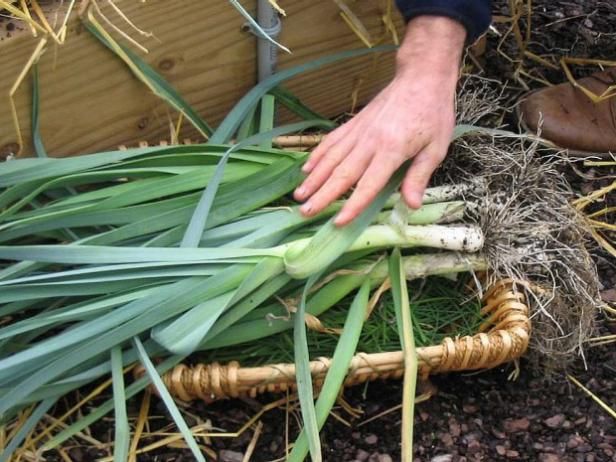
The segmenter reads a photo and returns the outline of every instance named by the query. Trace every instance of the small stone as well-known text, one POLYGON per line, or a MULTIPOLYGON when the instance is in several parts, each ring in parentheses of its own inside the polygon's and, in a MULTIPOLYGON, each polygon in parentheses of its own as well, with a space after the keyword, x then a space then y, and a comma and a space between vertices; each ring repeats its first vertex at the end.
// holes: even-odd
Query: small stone
POLYGON ((352 438, 352 439, 356 440, 360 439, 361 435, 361 433, 359 432, 352 432, 351 436, 352 438))
POLYGON ((468 449, 469 454, 475 454, 481 451, 482 447, 480 442, 476 440, 473 440, 469 442, 467 447, 468 449))
POLYGON ((583 443, 576 448, 576 451, 579 453, 586 453, 592 451, 592 446, 586 443, 583 443))
POLYGON ((244 457, 244 454, 242 453, 230 450, 221 450, 219 453, 219 461, 222 462, 242 462, 244 457))
POLYGON ((446 455, 438 455, 434 457, 429 461, 431 462, 452 462, 453 460, 453 455, 449 454, 444 454, 446 455))
POLYGON ((453 446, 454 444, 453 438, 452 438, 451 434, 447 433, 443 433, 440 435, 440 439, 443 444, 447 447, 453 446))
POLYGON ((335 439, 333 445, 335 449, 340 450, 344 449, 347 445, 347 442, 344 440, 339 439, 335 439))
POLYGON ((567 448, 572 449, 576 448, 585 442, 584 441, 579 435, 572 435, 567 442, 567 448))
POLYGON ((574 421, 574 425, 576 425, 576 426, 584 424, 586 421, 586 417, 581 417, 574 421))
POLYGON ((368 460, 370 456, 370 455, 368 452, 361 449, 359 449, 356 454, 355 457, 355 459, 359 462, 364 462, 368 460))
POLYGON ((506 454, 507 450, 505 446, 500 445, 496 445, 495 450, 496 448, 496 451, 500 456, 504 456, 506 454))
POLYGON ((507 450, 506 453, 506 457, 510 459, 515 459, 519 458, 520 455, 518 451, 514 450, 507 450))
POLYGON ((545 425, 553 429, 561 427, 564 422, 565 422, 565 418, 564 414, 558 414, 549 418, 544 421, 545 425))
POLYGON ((476 413, 478 410, 478 406, 477 406, 473 404, 466 403, 465 405, 464 403, 462 408, 464 413, 472 414, 476 413))
POLYGON ((506 438, 506 434, 503 432, 493 427, 491 431, 494 436, 499 439, 504 439, 506 438))
POLYGON ((600 292, 600 295, 603 301, 607 302, 616 303, 616 291, 615 287, 610 289, 606 290, 600 292))
POLYGON ((419 416, 422 422, 426 422, 429 418, 429 414, 427 412, 421 411, 419 414, 419 416))
POLYGON ((70 457, 71 455, 71 460, 75 461, 76 462, 81 462, 84 460, 84 456, 82 448, 76 447, 69 451, 70 457))
POLYGON ((510 433, 514 433, 528 430, 530 425, 530 421, 526 418, 521 418, 519 419, 508 419, 504 421, 503 426, 506 432, 510 433))
POLYGON ((541 453, 539 456, 539 462, 560 462, 561 458, 557 455, 552 453, 541 453))
POLYGON ((364 438, 364 442, 369 445, 376 445, 378 442, 378 437, 374 434, 370 434, 364 438))
POLYGON ((590 18, 586 18, 583 22, 584 26, 590 29, 592 29, 592 28, 594 24, 593 22, 590 18))
POLYGON ((454 437, 459 437, 461 433, 461 428, 460 424, 454 421, 452 422, 450 422, 449 427, 450 434, 454 437))
POLYGON ((379 454, 379 455, 377 459, 378 462, 393 462, 393 461, 390 455, 386 454, 379 454))

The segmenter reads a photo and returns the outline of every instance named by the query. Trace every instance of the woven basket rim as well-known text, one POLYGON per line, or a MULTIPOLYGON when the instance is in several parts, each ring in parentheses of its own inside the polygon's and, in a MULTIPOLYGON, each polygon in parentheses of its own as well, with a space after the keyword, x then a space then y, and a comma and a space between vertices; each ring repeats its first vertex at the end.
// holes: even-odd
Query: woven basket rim
MULTIPOLYGON (((459 371, 490 369, 521 357, 528 348, 531 329, 528 306, 520 286, 529 287, 527 282, 504 279, 491 284, 484 296, 482 314, 486 317, 477 334, 457 338, 447 337, 440 344, 417 348, 420 377, 425 378, 431 374, 459 371)), ((192 365, 180 364, 162 376, 171 394, 178 399, 188 402, 198 399, 208 402, 229 398, 252 397, 268 392, 284 392, 295 389, 295 364, 283 363, 254 367, 242 367, 239 362, 233 361, 223 365, 216 362, 207 364, 200 363, 192 365)), ((380 379, 394 379, 402 377, 404 370, 403 351, 379 353, 358 353, 353 358, 344 383, 346 387, 380 379)), ((315 388, 321 386, 331 363, 331 358, 322 357, 309 362, 315 388)), ((136 370, 138 376, 144 371, 136 370)))

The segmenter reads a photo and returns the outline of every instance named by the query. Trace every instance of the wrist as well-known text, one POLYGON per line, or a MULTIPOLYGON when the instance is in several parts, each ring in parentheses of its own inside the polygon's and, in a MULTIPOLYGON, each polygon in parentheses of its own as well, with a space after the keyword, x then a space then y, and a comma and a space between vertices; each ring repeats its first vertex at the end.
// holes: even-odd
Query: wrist
POLYGON ((443 16, 418 16, 408 22, 404 39, 396 55, 396 77, 403 78, 416 79, 420 76, 424 76, 433 83, 444 84, 451 82, 454 86, 457 81, 461 60, 466 38, 466 30, 460 22, 443 16))

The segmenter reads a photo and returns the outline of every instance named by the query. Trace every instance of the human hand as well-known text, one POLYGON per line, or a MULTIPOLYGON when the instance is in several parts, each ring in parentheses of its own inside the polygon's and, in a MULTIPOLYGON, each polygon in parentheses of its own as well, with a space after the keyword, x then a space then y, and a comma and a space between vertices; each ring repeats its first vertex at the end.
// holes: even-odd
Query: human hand
POLYGON ((364 210, 378 194, 395 171, 408 159, 414 159, 402 183, 401 195, 411 208, 421 207, 423 194, 432 174, 446 155, 455 123, 454 102, 459 63, 466 33, 462 25, 448 18, 422 16, 409 22, 404 42, 398 53, 396 75, 390 84, 380 93, 354 118, 328 135, 312 153, 302 169, 309 175, 295 191, 295 199, 305 201, 300 210, 306 216, 317 214, 355 185, 355 189, 335 219, 335 224, 341 226, 350 222, 364 210))

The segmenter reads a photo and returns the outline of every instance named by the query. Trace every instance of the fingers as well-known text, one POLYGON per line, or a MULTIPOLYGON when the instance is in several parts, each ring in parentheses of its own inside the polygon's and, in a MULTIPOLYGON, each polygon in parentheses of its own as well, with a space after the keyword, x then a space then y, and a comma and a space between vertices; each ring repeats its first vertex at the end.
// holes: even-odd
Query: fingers
POLYGON ((361 177, 355 190, 345 204, 342 209, 336 217, 334 223, 338 226, 344 226, 350 222, 366 209, 387 183, 392 175, 402 164, 406 160, 406 156, 402 153, 398 154, 387 153, 387 155, 377 156, 373 157, 370 164, 361 177))
POLYGON ((342 139, 343 139, 344 135, 348 130, 347 123, 328 134, 312 152, 302 168, 305 173, 310 173, 330 149, 342 139))
POLYGON ((409 207, 416 209, 422 206, 423 195, 433 173, 438 167, 446 155, 447 149, 430 144, 415 156, 402 184, 401 191, 402 196, 409 207))
POLYGON ((334 171, 353 150, 354 137, 347 137, 329 147, 325 154, 323 154, 308 176, 295 191, 294 196, 296 200, 301 201, 305 200, 314 194, 328 179, 332 175, 334 171))
MULTIPOLYGON (((356 147, 354 151, 341 162, 331 173, 327 175, 322 186, 319 186, 309 199, 300 209, 303 214, 309 216, 318 213, 349 190, 360 178, 370 163, 373 153, 371 149, 364 147, 356 147)), ((317 171, 326 160, 324 159, 315 169, 314 174, 318 173, 317 171)))

